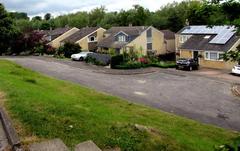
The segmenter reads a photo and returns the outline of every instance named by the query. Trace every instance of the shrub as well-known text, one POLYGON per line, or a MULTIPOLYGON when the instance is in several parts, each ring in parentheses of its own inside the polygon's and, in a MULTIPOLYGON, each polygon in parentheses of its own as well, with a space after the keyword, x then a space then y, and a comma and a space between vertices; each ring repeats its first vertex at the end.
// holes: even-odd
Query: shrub
POLYGON ((88 63, 91 63, 96 65, 100 65, 104 66, 109 65, 111 58, 111 56, 107 54, 91 53, 92 54, 88 54, 87 58, 84 60, 88 63))
POLYGON ((176 55, 174 51, 173 53, 169 53, 161 55, 158 56, 159 61, 160 60, 167 61, 175 61, 176 59, 176 55))
POLYGON ((115 55, 117 56, 113 56, 111 59, 111 63, 110 64, 112 69, 113 69, 118 65, 122 64, 124 61, 124 56, 122 55, 115 55))
POLYGON ((72 54, 73 54, 81 52, 81 48, 78 44, 74 44, 69 42, 66 42, 63 46, 59 47, 57 51, 57 55, 61 56, 63 55, 68 58, 70 58, 72 54))
POLYGON ((148 64, 143 64, 137 61, 129 61, 129 62, 118 65, 115 66, 115 69, 137 69, 146 67, 150 67, 149 66, 148 64))
POLYGON ((39 45, 33 48, 33 52, 36 53, 43 55, 43 54, 45 50, 44 45, 39 45))
POLYGON ((112 55, 110 56, 115 56, 116 54, 116 50, 112 48, 111 47, 108 51, 108 54, 112 55))
POLYGON ((45 45, 45 54, 50 55, 54 55, 56 53, 56 49, 49 45, 45 45))
POLYGON ((143 64, 148 64, 149 62, 148 58, 140 57, 142 58, 138 58, 138 62, 139 62, 143 64))
POLYGON ((176 67, 176 63, 174 62, 169 62, 159 61, 161 62, 156 62, 151 64, 152 67, 156 67, 165 68, 175 68, 176 67))

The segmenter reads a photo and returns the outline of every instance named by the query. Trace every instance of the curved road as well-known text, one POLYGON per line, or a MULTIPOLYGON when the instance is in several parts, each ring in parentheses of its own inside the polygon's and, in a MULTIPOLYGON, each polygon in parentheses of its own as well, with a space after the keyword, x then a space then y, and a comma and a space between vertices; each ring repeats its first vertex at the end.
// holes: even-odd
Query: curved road
POLYGON ((97 90, 122 97, 136 103, 144 104, 159 109, 206 123, 211 124, 230 129, 240 131, 240 99, 232 95, 230 88, 231 88, 231 82, 224 81, 198 76, 184 72, 164 70, 160 70, 154 73, 138 75, 114 75, 99 73, 97 73, 90 69, 85 67, 82 63, 76 62, 72 63, 69 61, 58 61, 54 59, 44 59, 40 57, 24 57, 22 58, 6 58, 23 66, 47 75, 61 79, 70 81, 93 88, 97 90))

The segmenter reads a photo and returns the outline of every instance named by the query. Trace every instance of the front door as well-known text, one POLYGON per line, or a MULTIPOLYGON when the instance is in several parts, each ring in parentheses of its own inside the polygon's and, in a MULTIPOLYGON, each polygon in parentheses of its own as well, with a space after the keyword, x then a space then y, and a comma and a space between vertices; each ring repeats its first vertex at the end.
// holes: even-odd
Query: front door
POLYGON ((193 54, 193 59, 199 63, 199 52, 198 51, 194 51, 193 54))

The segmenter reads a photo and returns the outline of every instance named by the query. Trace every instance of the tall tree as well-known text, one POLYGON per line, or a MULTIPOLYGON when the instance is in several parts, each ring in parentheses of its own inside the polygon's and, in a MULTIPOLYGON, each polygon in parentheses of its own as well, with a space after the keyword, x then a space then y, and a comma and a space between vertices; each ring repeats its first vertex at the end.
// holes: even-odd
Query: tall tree
POLYGON ((101 8, 96 8, 92 10, 89 14, 89 25, 92 26, 99 26, 100 23, 103 19, 106 13, 106 10, 104 6, 99 7, 101 8))
POLYGON ((42 19, 42 17, 40 16, 36 16, 32 18, 32 20, 36 20, 41 21, 42 19))
POLYGON ((13 39, 17 33, 17 30, 14 28, 12 19, 10 18, 3 5, 0 2, 0 34, 1 32, 0 37, 0 55, 2 55, 2 53, 6 52, 6 50, 10 47, 10 43, 13 39))
POLYGON ((44 19, 48 21, 48 20, 52 19, 50 18, 52 17, 50 13, 46 13, 48 14, 45 14, 44 19))
POLYGON ((29 18, 27 14, 28 13, 20 12, 10 12, 9 14, 11 18, 16 19, 22 19, 29 20, 29 18))

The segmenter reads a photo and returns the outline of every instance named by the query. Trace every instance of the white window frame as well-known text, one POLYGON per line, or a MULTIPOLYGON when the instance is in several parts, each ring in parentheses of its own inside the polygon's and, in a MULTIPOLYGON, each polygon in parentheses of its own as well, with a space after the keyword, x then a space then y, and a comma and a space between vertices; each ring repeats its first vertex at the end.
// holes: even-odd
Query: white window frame
POLYGON ((118 41, 121 42, 126 42, 126 36, 122 35, 119 35, 118 37, 118 41))
POLYGON ((89 43, 93 42, 97 42, 97 37, 95 36, 90 36, 89 38, 88 36, 88 41, 89 43), (94 41, 91 41, 91 38, 94 38, 94 41))
POLYGON ((205 51, 204 54, 204 60, 213 61, 223 61, 223 59, 219 59, 221 54, 223 54, 223 52, 213 51, 205 51), (210 53, 216 53, 217 55, 217 59, 211 59, 210 56, 211 56, 210 53), (207 53, 208 53, 208 54, 207 55, 207 53))

